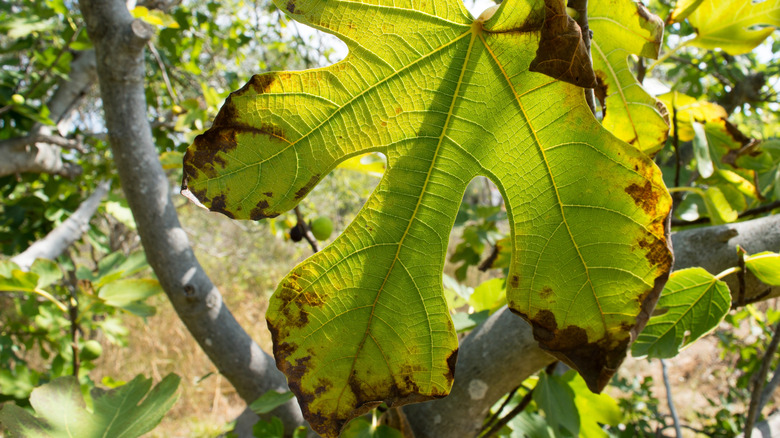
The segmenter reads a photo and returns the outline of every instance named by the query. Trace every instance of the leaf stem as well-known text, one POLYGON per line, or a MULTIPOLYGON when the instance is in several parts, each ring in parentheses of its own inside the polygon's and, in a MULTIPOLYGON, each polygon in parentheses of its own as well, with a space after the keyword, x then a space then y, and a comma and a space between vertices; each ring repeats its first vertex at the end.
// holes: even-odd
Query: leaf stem
POLYGON ((51 294, 39 288, 35 288, 32 292, 39 295, 44 298, 48 300, 54 304, 62 311, 67 314, 69 308, 64 304, 58 300, 51 294))
POLYGON ((733 267, 725 270, 717 275, 713 276, 718 280, 720 280, 725 277, 731 274, 734 274, 739 272, 742 270, 738 267, 733 267))
POLYGON ((663 62, 670 57, 675 53, 681 49, 687 46, 691 40, 689 40, 678 45, 665 53, 647 68, 646 74, 650 74, 655 67, 663 62))

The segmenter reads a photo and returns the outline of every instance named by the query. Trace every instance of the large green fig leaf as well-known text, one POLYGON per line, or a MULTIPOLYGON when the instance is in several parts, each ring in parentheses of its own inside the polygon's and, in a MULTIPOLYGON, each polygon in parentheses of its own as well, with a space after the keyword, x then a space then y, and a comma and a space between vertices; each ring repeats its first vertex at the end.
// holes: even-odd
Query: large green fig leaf
POLYGON ((275 358, 312 427, 324 436, 335 436, 347 421, 384 402, 391 406, 446 396, 452 385, 458 343, 442 289, 442 270, 450 232, 466 185, 477 175, 489 176, 503 194, 511 228, 512 258, 507 281, 508 306, 531 323, 541 346, 579 370, 593 391, 601 390, 620 364, 635 333, 643 327, 672 265, 665 226, 671 203, 658 169, 646 155, 605 131, 589 111, 581 88, 551 78, 587 83, 594 74, 584 71, 576 24, 562 19, 562 1, 508 0, 474 20, 459 0, 403 0, 351 1, 277 0, 277 4, 295 19, 340 37, 350 48, 346 59, 326 69, 260 74, 228 98, 209 131, 198 137, 185 154, 183 192, 212 210, 240 219, 262 219, 292 209, 337 163, 366 152, 382 152, 387 158, 387 171, 356 219, 332 244, 297 266, 284 278, 270 302, 266 317, 273 336, 275 358), (548 53, 535 57, 541 41, 548 53))
POLYGON ((148 432, 158 425, 164 415, 173 405, 179 396, 175 395, 181 378, 171 373, 153 388, 151 380, 139 375, 126 385, 102 393, 95 391, 93 395, 94 412, 89 412, 86 407, 77 378, 70 376, 60 377, 32 391, 30 402, 36 413, 36 417, 14 404, 6 404, 0 411, 0 421, 9 431, 13 437, 38 438, 76 437, 85 438, 97 438, 106 437, 127 438, 138 437, 148 432))
POLYGON ((598 82, 595 92, 605 108, 603 125, 620 139, 633 145, 645 153, 653 154, 663 147, 669 132, 668 111, 664 105, 644 90, 631 71, 627 59, 629 55, 633 54, 649 58, 658 58, 664 27, 660 18, 650 13, 641 3, 630 0, 602 0, 588 2, 588 13, 589 25, 593 31, 592 50, 593 66, 598 82))
POLYGON ((744 54, 750 52, 772 33, 780 23, 780 0, 766 0, 758 3, 752 0, 705 0, 688 16, 688 20, 696 31, 697 37, 690 41, 691 45, 707 49, 720 48, 732 55, 744 54))

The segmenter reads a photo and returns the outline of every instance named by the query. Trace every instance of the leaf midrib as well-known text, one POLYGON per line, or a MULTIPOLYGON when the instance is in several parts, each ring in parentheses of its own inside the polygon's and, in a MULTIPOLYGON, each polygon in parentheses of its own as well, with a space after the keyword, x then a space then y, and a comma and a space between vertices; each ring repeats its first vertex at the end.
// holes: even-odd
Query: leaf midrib
MULTIPOLYGON (((453 97, 435 150, 423 185, 414 210, 411 215, 406 228, 397 245, 397 249, 391 265, 388 269, 382 284, 377 291, 366 326, 366 330, 358 346, 347 378, 352 377, 358 357, 366 340, 370 335, 374 312, 380 296, 395 267, 397 261, 406 269, 399 257, 404 242, 416 217, 425 194, 440 150, 449 127, 450 121, 453 115, 453 110, 458 99, 463 80, 472 52, 472 48, 480 25, 476 24, 465 35, 472 34, 466 53, 453 97)), ((429 369, 429 385, 433 380, 433 355, 431 355, 431 363, 429 369)), ((347 386, 344 386, 337 400, 337 406, 340 406, 341 399, 347 386)), ((433 333, 427 318, 431 345, 433 345, 433 333)), ((454 40, 460 40, 463 35, 454 40)), ((377 342, 378 349, 382 350, 377 342)))
MULTIPOLYGON (((546 153, 538 136, 537 130, 534 128, 522 102, 519 94, 503 66, 484 38, 480 34, 480 39, 494 62, 501 72, 515 97, 517 103, 527 124, 533 135, 534 141, 538 149, 544 160, 544 164, 552 184, 560 211, 562 222, 565 226, 570 239, 576 250, 583 267, 595 301, 598 307, 604 330, 605 336, 608 332, 608 329, 604 312, 591 280, 588 266, 584 259, 579 247, 575 240, 567 220, 563 205, 546 153)), ((569 307, 561 325, 564 326, 566 320, 571 313, 571 308, 576 300, 582 288, 576 294, 572 299, 569 307)), ((516 245, 513 245, 512 251, 513 251, 512 257, 515 258, 516 245)), ((532 308, 530 302, 532 294, 528 293, 529 298, 528 309, 532 308)))

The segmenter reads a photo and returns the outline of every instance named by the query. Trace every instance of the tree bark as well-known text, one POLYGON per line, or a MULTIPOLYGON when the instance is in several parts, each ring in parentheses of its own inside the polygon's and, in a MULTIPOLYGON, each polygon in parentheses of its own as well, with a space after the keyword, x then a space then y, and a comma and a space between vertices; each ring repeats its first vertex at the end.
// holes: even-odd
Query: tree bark
POLYGON ((60 255, 86 232, 89 227, 89 222, 99 206, 102 200, 107 194, 111 184, 105 181, 98 184, 97 188, 78 208, 70 217, 40 240, 32 244, 28 249, 11 259, 15 263, 24 271, 28 271, 36 259, 41 258, 53 260, 60 255))
MULTIPOLYGON (((244 400, 252 401, 268 390, 286 390, 286 380, 274 365, 273 359, 258 346, 241 327, 224 304, 220 292, 211 282, 195 257, 184 231, 181 227, 169 193, 169 183, 160 164, 147 118, 144 84, 144 47, 154 33, 151 26, 140 20, 133 20, 123 0, 81 0, 79 4, 97 55, 97 70, 109 141, 124 192, 134 216, 148 260, 177 313, 197 342, 219 370, 231 383, 244 400)), ((292 400, 270 413, 281 418, 288 432, 303 422, 299 406, 292 400)))

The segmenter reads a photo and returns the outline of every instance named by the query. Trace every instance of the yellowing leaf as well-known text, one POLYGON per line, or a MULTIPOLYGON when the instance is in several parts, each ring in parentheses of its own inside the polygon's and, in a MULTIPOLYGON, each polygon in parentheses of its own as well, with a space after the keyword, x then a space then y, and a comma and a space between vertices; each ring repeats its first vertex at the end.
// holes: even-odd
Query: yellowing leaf
POLYGON ((162 27, 174 28, 178 28, 180 27, 176 21, 172 17, 157 9, 151 10, 143 6, 138 6, 130 11, 132 16, 142 20, 150 24, 162 27))
POLYGON ((762 252, 746 257, 745 260, 746 267, 758 278, 767 285, 776 286, 780 286, 780 254, 769 252, 762 252))
POLYGON ((694 139, 694 133, 692 125, 692 120, 701 123, 720 121, 728 116, 724 108, 719 105, 705 101, 699 101, 690 96, 675 91, 658 96, 658 99, 662 102, 672 111, 676 111, 679 131, 678 136, 681 141, 690 141, 694 139))
POLYGON ((693 46, 708 49, 720 48, 732 55, 748 53, 774 32, 776 26, 780 25, 780 0, 768 0, 757 2, 750 0, 704 0, 687 18, 696 31, 697 37, 688 43, 693 46))
POLYGON ((506 290, 508 305, 531 323, 541 346, 579 370, 592 390, 601 391, 622 361, 633 335, 643 326, 672 264, 664 226, 672 203, 657 167, 646 155, 612 135, 596 121, 584 101, 582 89, 529 70, 543 34, 546 6, 541 0, 509 0, 475 20, 458 0, 408 1, 278 0, 276 4, 297 20, 341 37, 351 51, 343 61, 323 69, 258 75, 228 98, 209 131, 198 137, 185 154, 183 191, 213 210, 241 220, 273 217, 294 207, 329 172, 343 160, 373 151, 387 156, 387 171, 357 217, 333 243, 291 270, 271 298, 266 318, 273 337, 275 358, 312 427, 323 436, 334 437, 349 420, 384 402, 394 406, 446 396, 452 384, 458 343, 442 288, 442 271, 451 229, 468 182, 481 175, 492 179, 504 197, 511 234, 511 257, 506 290))
POLYGON ((593 62, 598 84, 595 89, 596 95, 606 108, 603 125, 620 139, 629 143, 648 154, 656 153, 664 144, 669 132, 668 112, 663 104, 646 92, 638 82, 629 68, 627 57, 633 54, 650 58, 657 58, 663 34, 663 24, 660 18, 651 14, 641 3, 630 0, 588 1, 588 13, 589 25, 595 34, 591 43, 593 62))
POLYGON ((691 14, 704 0, 677 0, 673 9, 670 13, 669 17, 667 21, 669 23, 681 22, 691 14))

